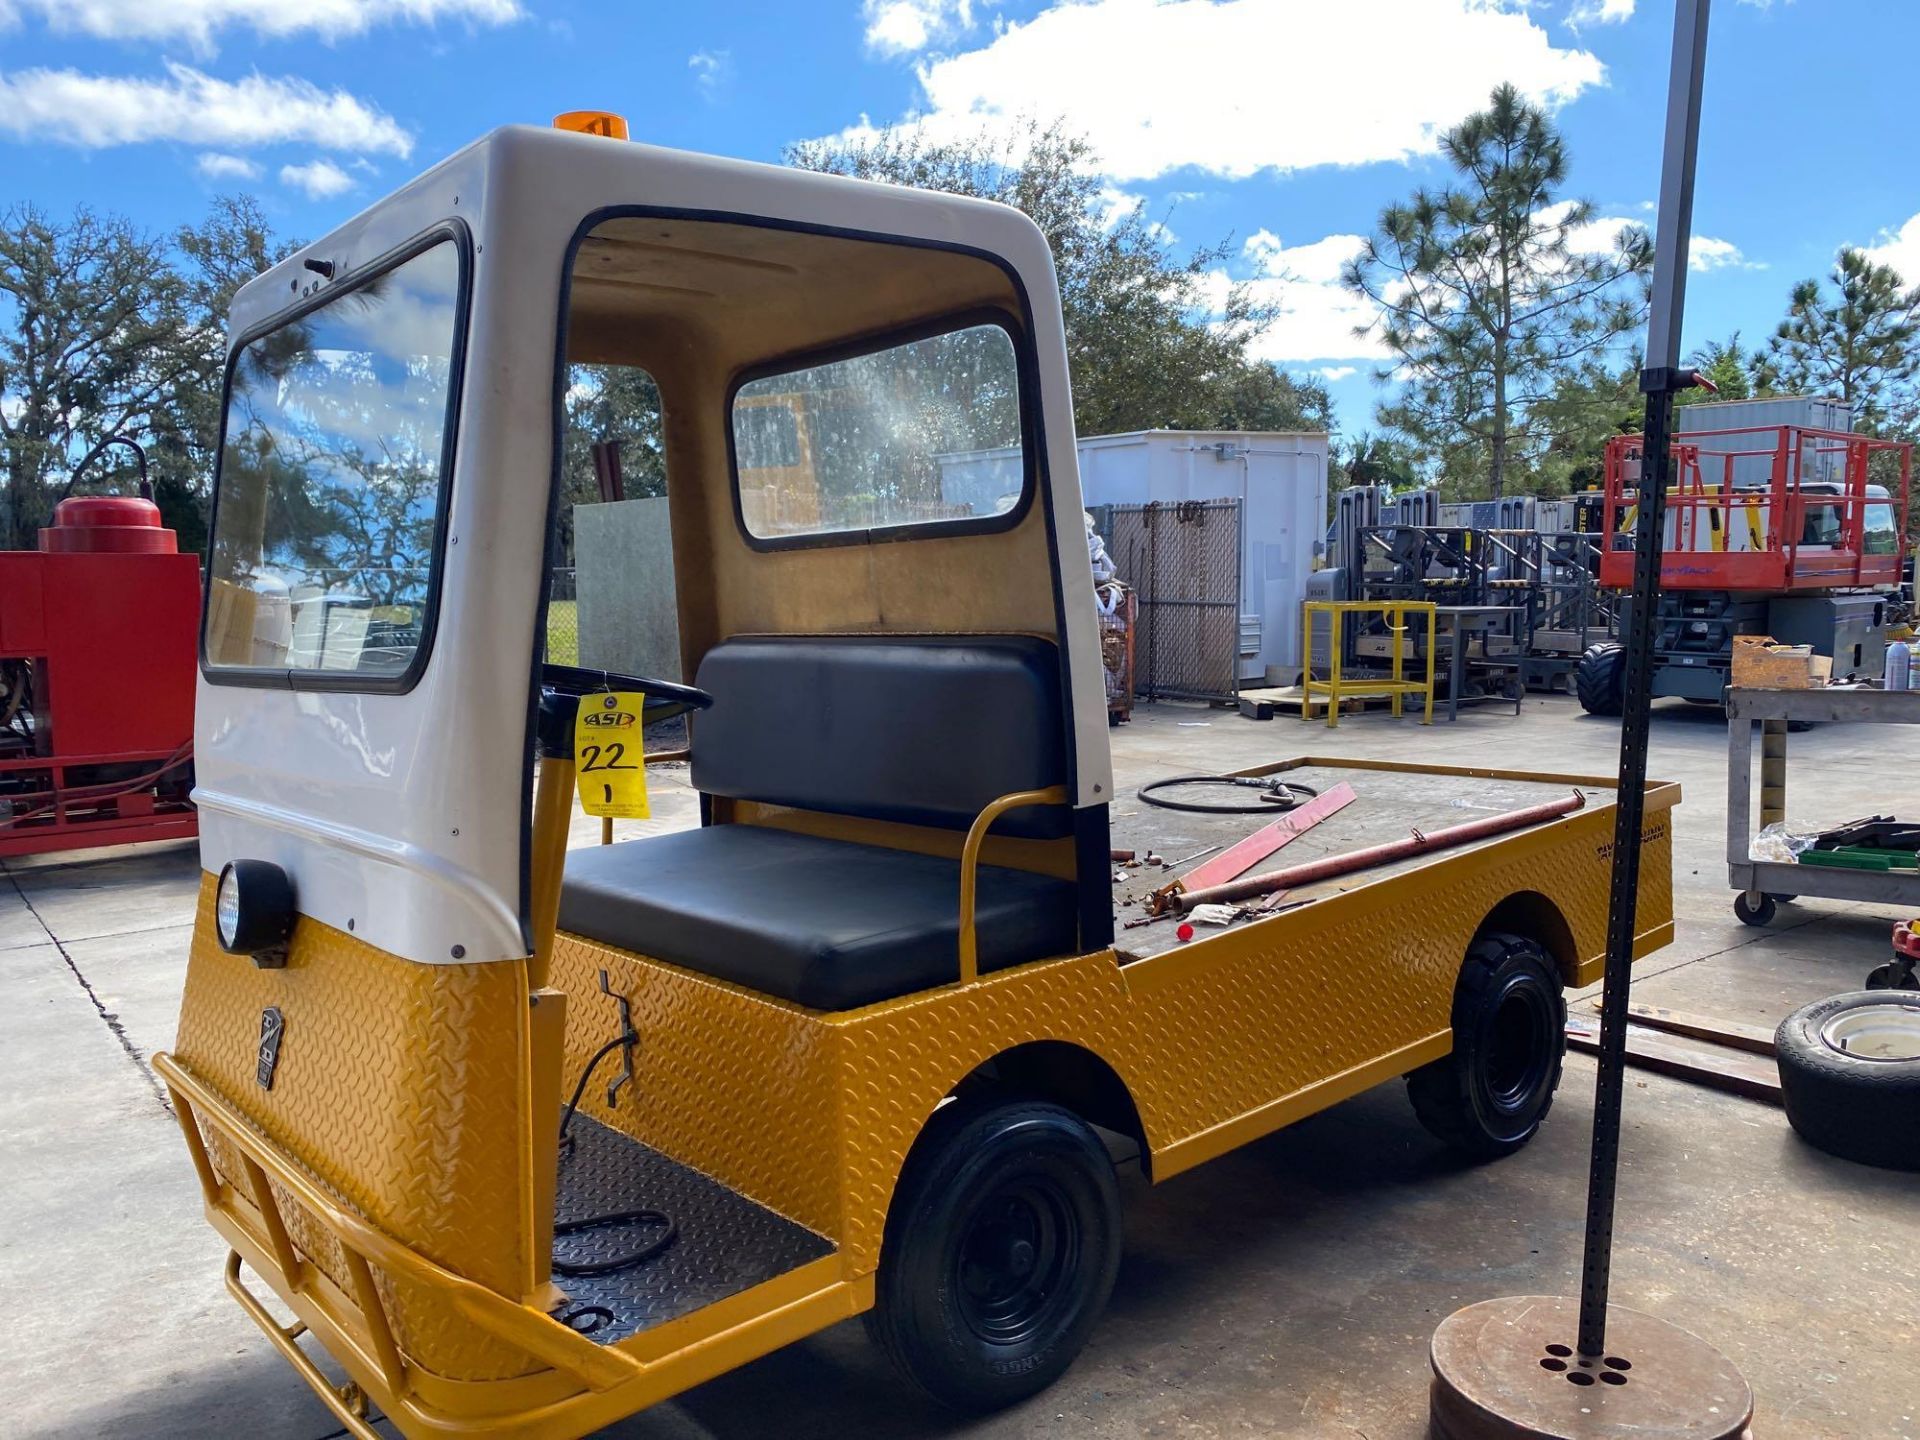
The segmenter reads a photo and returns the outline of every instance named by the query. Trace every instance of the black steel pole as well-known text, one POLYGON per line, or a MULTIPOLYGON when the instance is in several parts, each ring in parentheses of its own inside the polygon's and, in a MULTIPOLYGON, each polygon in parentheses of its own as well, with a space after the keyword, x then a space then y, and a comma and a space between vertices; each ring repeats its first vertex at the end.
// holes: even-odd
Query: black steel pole
POLYGON ((1646 368, 1639 379, 1647 409, 1639 486, 1632 603, 1625 637, 1625 682, 1594 1123, 1577 1344, 1581 1356, 1599 1356, 1605 1351, 1627 1029, 1644 811, 1654 641, 1658 626, 1661 557, 1668 485, 1670 481, 1673 396, 1696 381, 1678 367, 1709 0, 1677 0, 1646 368))

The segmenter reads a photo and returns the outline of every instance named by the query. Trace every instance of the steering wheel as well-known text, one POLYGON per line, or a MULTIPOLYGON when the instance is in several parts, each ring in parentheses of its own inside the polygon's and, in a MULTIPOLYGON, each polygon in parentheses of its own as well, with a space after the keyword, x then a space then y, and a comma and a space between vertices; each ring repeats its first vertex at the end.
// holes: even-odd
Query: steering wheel
POLYGON ((648 697, 642 713, 642 723, 653 724, 712 706, 715 697, 697 687, 650 677, 642 677, 591 668, 545 663, 542 667, 542 690, 553 696, 579 697, 608 690, 637 692, 648 697))

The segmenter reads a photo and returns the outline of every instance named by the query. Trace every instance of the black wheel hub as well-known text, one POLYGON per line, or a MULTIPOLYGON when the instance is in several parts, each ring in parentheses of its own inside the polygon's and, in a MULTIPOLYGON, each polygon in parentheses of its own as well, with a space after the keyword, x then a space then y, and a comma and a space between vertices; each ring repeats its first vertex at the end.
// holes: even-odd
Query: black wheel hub
POLYGON ((1045 1334, 1057 1321, 1059 1312, 1071 1303, 1069 1280, 1079 1263, 1080 1237, 1075 1211, 1057 1184, 1043 1177, 1027 1177, 987 1195, 966 1225, 954 1256, 954 1290, 962 1317, 973 1334, 992 1344, 1015 1345, 1045 1334))
POLYGON ((1557 1024, 1553 1003, 1535 984, 1521 983, 1508 988, 1493 1011, 1487 1028, 1482 1079, 1487 1099, 1498 1114, 1510 1117, 1530 1117, 1549 1081, 1554 1051, 1548 1040, 1557 1024))

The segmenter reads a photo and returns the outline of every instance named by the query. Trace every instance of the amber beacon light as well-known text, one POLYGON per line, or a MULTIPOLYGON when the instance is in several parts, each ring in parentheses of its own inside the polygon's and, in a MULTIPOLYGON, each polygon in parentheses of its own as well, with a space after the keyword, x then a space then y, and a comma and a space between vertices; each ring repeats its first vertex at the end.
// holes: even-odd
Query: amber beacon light
POLYGON ((612 112, 597 110, 581 110, 563 113, 555 117, 552 123, 555 128, 623 140, 629 138, 628 124, 624 117, 612 112))

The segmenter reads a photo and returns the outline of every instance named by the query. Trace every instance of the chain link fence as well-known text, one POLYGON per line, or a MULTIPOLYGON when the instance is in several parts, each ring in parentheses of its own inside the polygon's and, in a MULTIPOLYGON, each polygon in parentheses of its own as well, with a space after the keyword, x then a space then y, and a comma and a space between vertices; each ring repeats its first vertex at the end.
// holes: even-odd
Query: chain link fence
POLYGON ((1108 548, 1122 578, 1136 591, 1139 604, 1134 650, 1137 693, 1148 699, 1173 698, 1227 701, 1237 696, 1242 584, 1241 508, 1238 499, 1105 506, 1108 548))
POLYGON ((546 661, 557 664, 574 665, 579 664, 579 622, 575 570, 569 566, 554 569, 547 618, 546 661))

